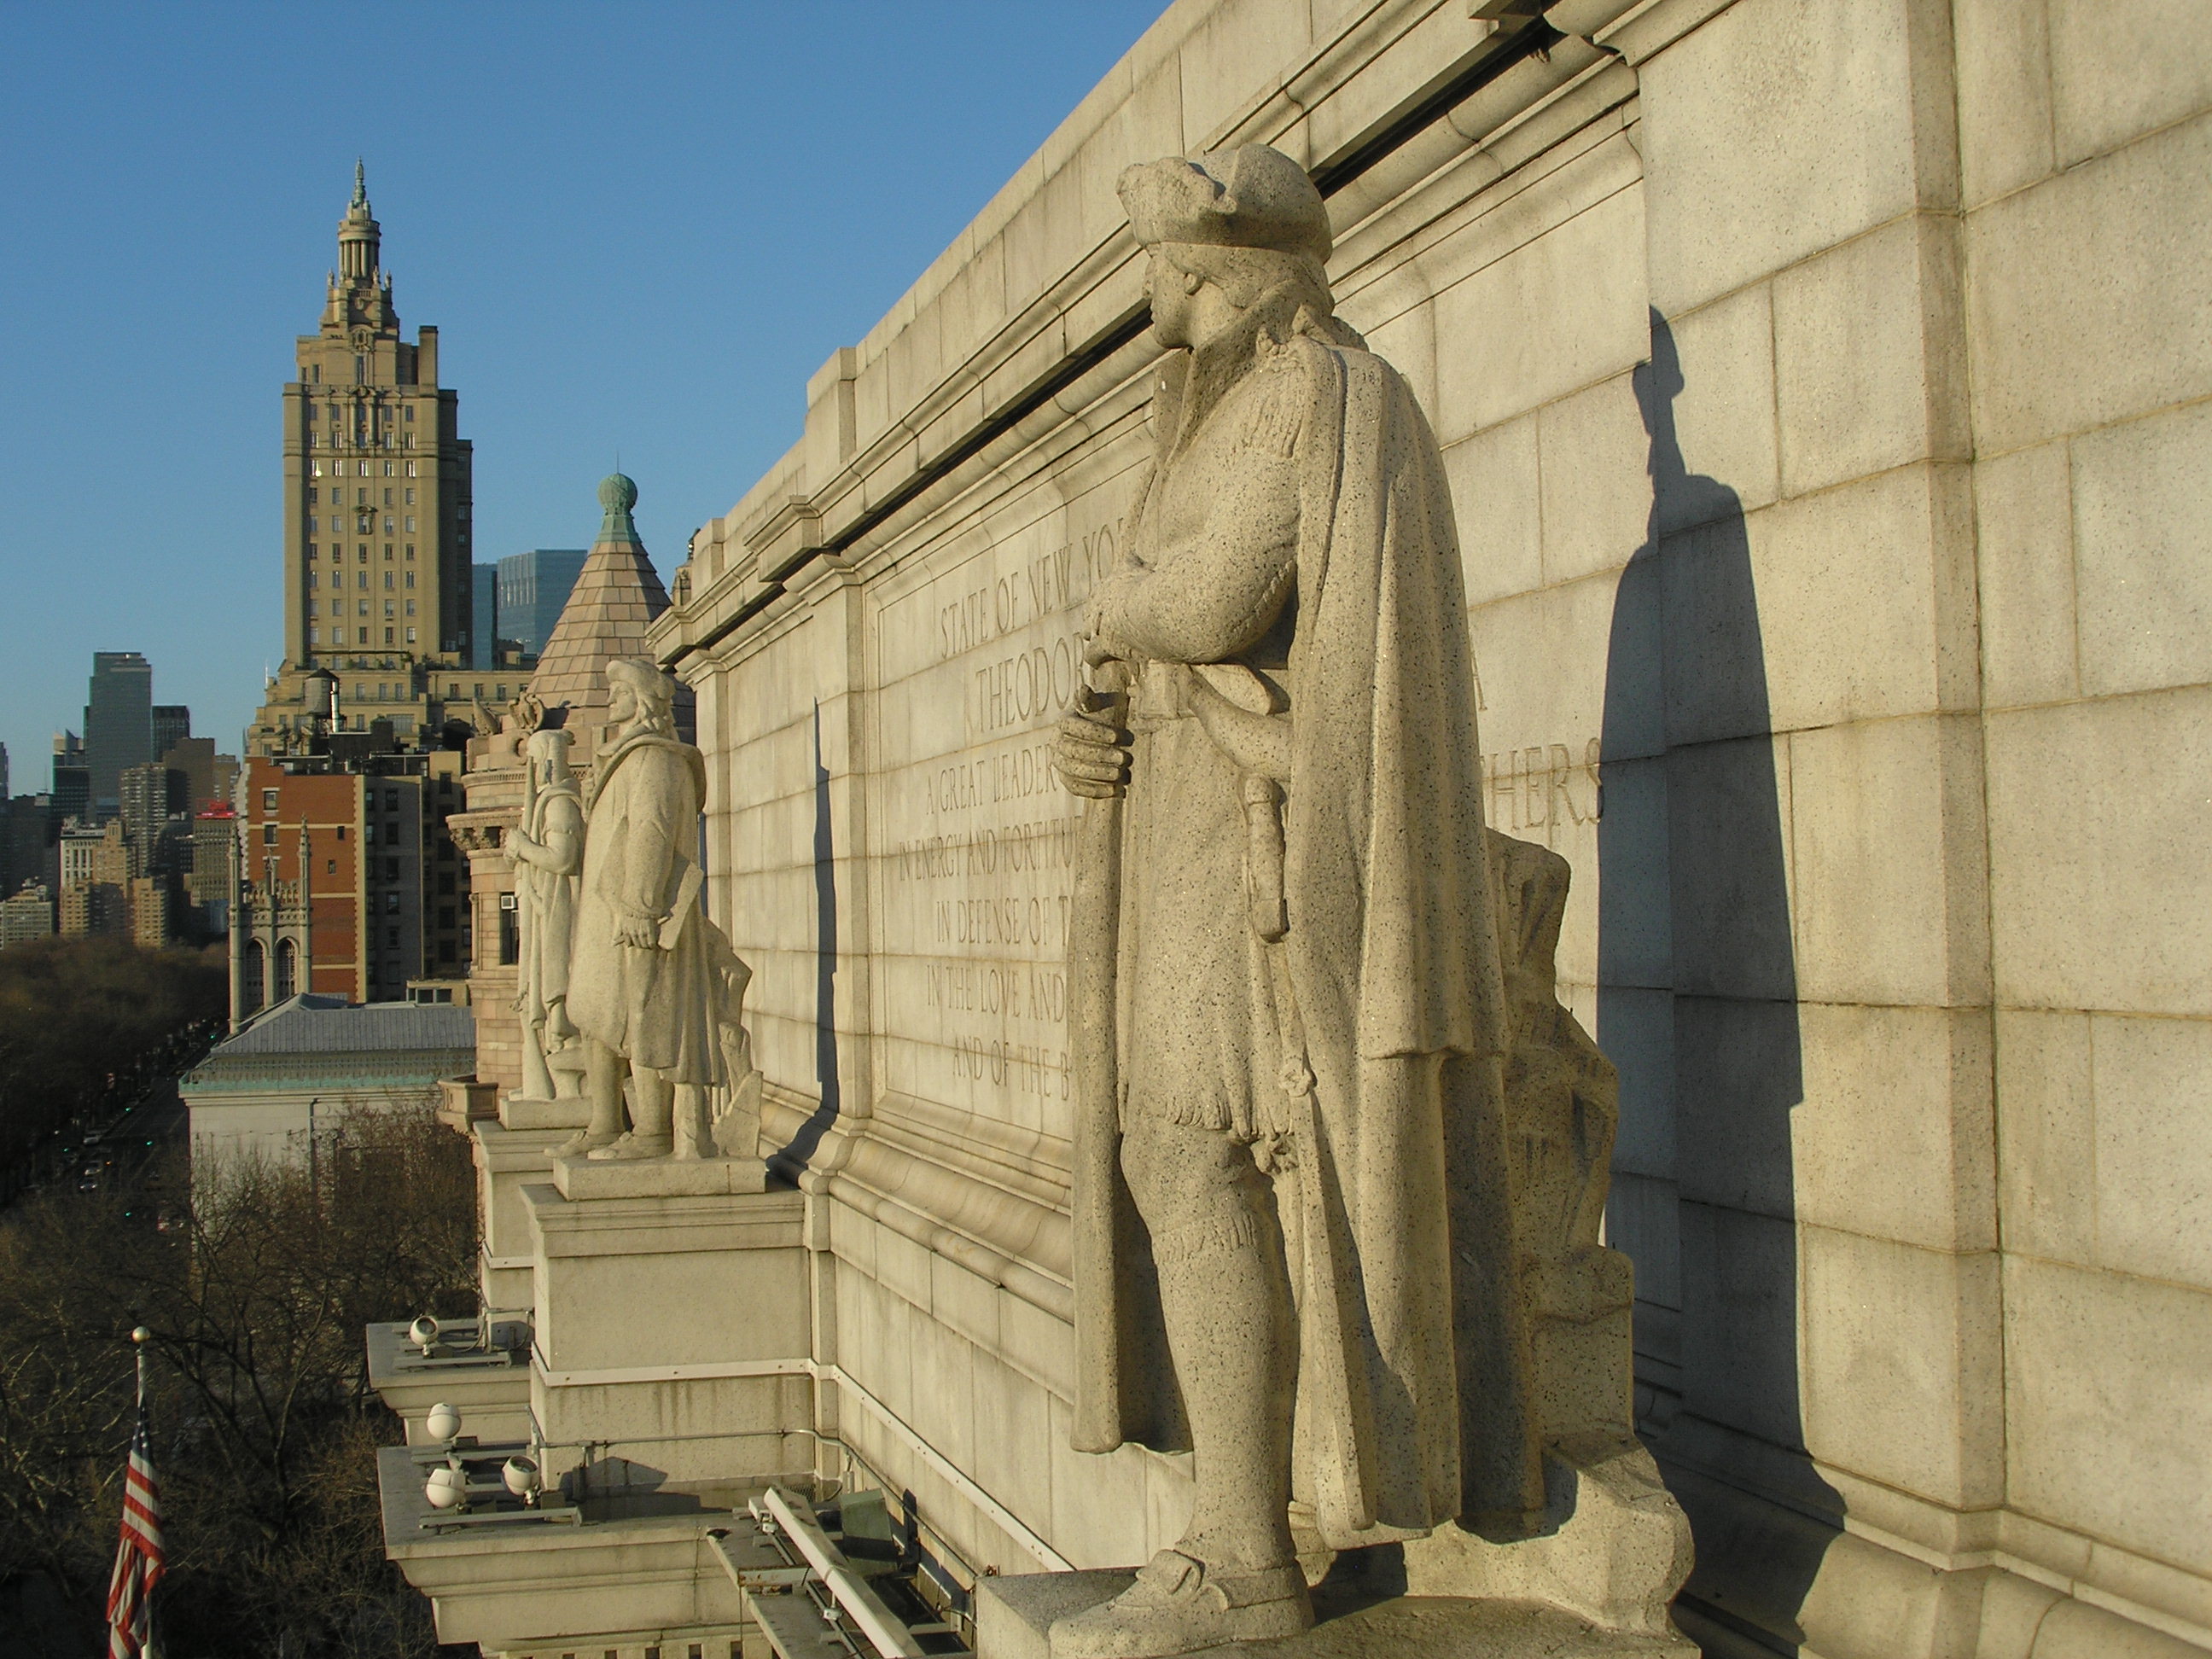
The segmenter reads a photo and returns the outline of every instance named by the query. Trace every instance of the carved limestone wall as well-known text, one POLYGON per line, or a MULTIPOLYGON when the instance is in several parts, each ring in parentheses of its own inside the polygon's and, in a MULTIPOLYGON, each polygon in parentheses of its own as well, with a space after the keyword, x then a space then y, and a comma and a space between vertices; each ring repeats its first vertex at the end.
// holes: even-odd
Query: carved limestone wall
POLYGON ((2193 1394, 2212 1348, 2212 1264, 2197 1216, 2212 1161, 2197 1100, 2212 1071, 2198 914, 2212 848, 2194 787, 2212 723, 2195 600, 2204 584, 2203 272, 2207 36, 2152 10, 1911 0, 1574 0, 1551 7, 1188 0, 1170 9, 872 331, 813 377, 803 438, 696 540, 654 647, 697 692, 713 912, 748 962, 768 1136, 807 1192, 818 1430, 916 1500, 933 1538, 965 1571, 1132 1562, 1176 1534, 1188 1492, 1176 1459, 1070 1453, 1065 945, 1073 804, 1047 776, 1048 730, 1075 689, 1079 609, 1127 532, 1152 390, 1137 260, 1110 187, 1124 163, 1257 138, 1303 161, 1330 202, 1338 310, 1408 376, 1442 445, 1461 526, 1491 825, 1572 868, 1563 907, 1545 857, 1511 852, 1531 941, 1555 934, 1558 997, 1620 1073, 1601 1249, 1591 1231, 1591 1176, 1607 1135, 1597 1063, 1570 1041, 1528 1068, 1530 1182, 1553 1219, 1538 1261, 1569 1420, 1607 1420, 1619 1382, 1563 1355, 1620 1312, 1616 1250, 1632 1261, 1638 1419, 1698 1530, 1698 1565, 1678 1616, 1715 1650, 2057 1659, 2212 1646, 2211 1429, 2193 1394), (2126 815, 2084 805, 2098 779, 2125 779, 2126 815))

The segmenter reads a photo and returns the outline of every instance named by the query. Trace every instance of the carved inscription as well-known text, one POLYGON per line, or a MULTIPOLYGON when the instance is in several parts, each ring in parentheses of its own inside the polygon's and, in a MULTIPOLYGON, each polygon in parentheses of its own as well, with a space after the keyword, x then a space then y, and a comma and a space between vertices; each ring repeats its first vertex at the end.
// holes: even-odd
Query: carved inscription
POLYGON ((918 993, 923 1018, 901 1022, 909 1035, 929 1039, 939 1072, 915 1079, 928 1092, 993 1088, 1054 1102, 1067 1098, 1064 956, 1072 897, 1077 806, 1050 771, 1050 730, 1085 684, 1078 628, 1083 601, 1115 562, 1125 526, 1116 518, 1051 546, 1020 553, 1009 543, 941 583, 931 597, 929 648, 939 668, 917 673, 916 683, 948 690, 945 676, 957 672, 964 742, 957 751, 913 764, 890 782, 892 843, 884 862, 890 915, 920 979, 905 981, 905 998, 918 993))
POLYGON ((1486 793, 1485 817, 1491 827, 1527 838, 1540 831, 1547 844, 1557 848, 1561 835, 1579 826, 1595 823, 1601 815, 1601 740, 1592 736, 1576 750, 1559 742, 1482 754, 1481 762, 1486 793))
MULTIPOLYGON (((884 882, 886 946, 901 964, 894 1028, 927 1044, 915 1087, 955 1100, 979 1088, 1054 1103, 1067 1099, 1065 954, 1080 813, 1050 771, 1051 729, 1085 684, 1077 626, 1084 600, 1112 568, 1126 529, 1118 518, 1042 550, 1022 550, 1012 538, 905 602, 927 607, 899 633, 906 660, 884 666, 890 695, 959 701, 960 746, 889 769, 881 879, 884 882)), ((1498 829, 1555 845, 1600 817, 1599 741, 1552 743, 1484 755, 1485 814, 1498 829)))

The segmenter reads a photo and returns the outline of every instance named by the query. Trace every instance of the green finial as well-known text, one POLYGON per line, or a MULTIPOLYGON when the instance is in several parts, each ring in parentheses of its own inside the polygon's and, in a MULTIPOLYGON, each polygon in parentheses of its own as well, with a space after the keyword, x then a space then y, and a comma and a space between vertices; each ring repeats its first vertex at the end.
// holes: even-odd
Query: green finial
POLYGON ((366 211, 368 207, 365 187, 365 166, 362 159, 357 158, 354 189, 350 205, 354 208, 366 211))
POLYGON ((608 476, 598 488, 598 498, 605 514, 599 541, 641 545, 631 514, 638 496, 637 487, 632 479, 618 472, 608 476))

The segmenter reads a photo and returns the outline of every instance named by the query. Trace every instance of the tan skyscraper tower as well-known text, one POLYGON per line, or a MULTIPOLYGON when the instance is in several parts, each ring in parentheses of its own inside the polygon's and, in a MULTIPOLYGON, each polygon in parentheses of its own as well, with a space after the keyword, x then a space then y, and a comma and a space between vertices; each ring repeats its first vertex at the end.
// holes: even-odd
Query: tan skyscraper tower
POLYGON ((318 667, 337 676, 337 725, 362 731, 386 719, 400 744, 433 744, 443 716, 433 672, 467 663, 471 634, 471 445, 457 435, 457 393, 439 385, 437 330, 421 326, 412 344, 403 339, 390 276, 380 265, 380 232, 358 165, 351 201, 338 228, 339 267, 331 276, 319 331, 296 341, 298 378, 283 389, 285 660, 250 735, 249 747, 264 753, 286 747, 306 720, 301 681, 318 667))

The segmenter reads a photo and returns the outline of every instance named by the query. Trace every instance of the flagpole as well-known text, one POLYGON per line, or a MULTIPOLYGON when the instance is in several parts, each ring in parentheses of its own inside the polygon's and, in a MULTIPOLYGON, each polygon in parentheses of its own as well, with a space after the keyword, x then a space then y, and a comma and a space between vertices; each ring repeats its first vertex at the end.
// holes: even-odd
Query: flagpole
MULTIPOLYGON (((140 1324, 133 1328, 131 1337, 136 1352, 137 1383, 138 1422, 145 1422, 149 1344, 153 1334, 149 1328, 140 1324)), ((146 1635, 141 1659, 160 1659, 151 1604, 153 1587, 149 1586, 147 1593, 146 1635)))

